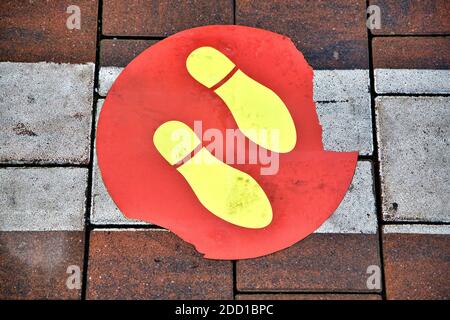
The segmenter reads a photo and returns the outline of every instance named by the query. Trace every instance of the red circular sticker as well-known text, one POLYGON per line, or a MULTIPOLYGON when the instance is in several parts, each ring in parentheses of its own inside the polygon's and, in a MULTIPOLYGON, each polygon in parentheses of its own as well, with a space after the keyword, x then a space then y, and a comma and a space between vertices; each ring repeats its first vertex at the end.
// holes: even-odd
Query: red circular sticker
POLYGON ((264 30, 240 26, 207 26, 183 31, 153 45, 138 56, 124 69, 111 88, 101 111, 98 124, 96 142, 98 162, 104 183, 113 200, 126 217, 146 221, 166 228, 191 244, 208 259, 242 259, 262 256, 288 247, 314 232, 337 208, 351 183, 357 160, 357 152, 342 152, 324 151, 322 141, 322 131, 313 100, 313 70, 289 38, 264 30), (167 145, 162 142, 173 128, 182 126, 191 129, 198 141, 172 159, 166 152, 167 145), (251 131, 252 126, 264 128, 274 127, 279 133, 279 145, 266 143, 251 131), (195 166, 193 161, 200 152, 213 158, 214 165, 195 166))

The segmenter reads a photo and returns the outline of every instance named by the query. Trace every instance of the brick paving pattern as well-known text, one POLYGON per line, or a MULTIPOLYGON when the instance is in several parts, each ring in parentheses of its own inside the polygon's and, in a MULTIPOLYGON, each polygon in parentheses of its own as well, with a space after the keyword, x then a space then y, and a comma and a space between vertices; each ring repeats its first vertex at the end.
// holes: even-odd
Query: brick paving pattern
POLYGON ((190 245, 182 241, 173 234, 165 230, 100 230, 92 232, 90 249, 87 297, 91 299, 233 299, 233 285, 232 262, 203 259, 201 255, 190 245))
POLYGON ((450 299, 450 228, 450 144, 450 47, 449 0, 324 0, 314 1, 198 0, 175 2, 167 0, 141 1, 59 0, 29 2, 3 1, 0 5, 0 281, 0 299, 336 299, 450 299), (314 69, 314 97, 322 128, 325 149, 340 151, 359 151, 358 166, 351 186, 339 208, 316 232, 288 249, 261 258, 238 261, 204 260, 194 248, 171 233, 154 225, 124 218, 108 194, 98 169, 94 145, 97 117, 110 87, 126 65, 146 48, 179 31, 202 25, 232 23, 268 29, 289 36, 314 69), (372 3, 381 8, 381 30, 366 29, 366 9, 372 3), (80 30, 70 30, 65 26, 68 5, 79 5, 82 19, 80 30), (72 265, 81 271, 81 286, 70 289, 66 284, 72 265), (381 287, 367 286, 372 267, 381 269, 381 287))

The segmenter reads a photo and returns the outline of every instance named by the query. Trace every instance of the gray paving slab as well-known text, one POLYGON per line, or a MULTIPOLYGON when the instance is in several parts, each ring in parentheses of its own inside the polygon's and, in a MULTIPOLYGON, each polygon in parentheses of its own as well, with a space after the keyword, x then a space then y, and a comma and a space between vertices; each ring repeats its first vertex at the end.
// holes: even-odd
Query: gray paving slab
POLYGON ((0 231, 78 231, 84 229, 84 221, 88 168, 26 168, 14 167, 14 168, 0 168, 0 231))
POLYGON ((379 97, 376 101, 377 125, 382 188, 382 206, 384 219, 391 221, 427 221, 450 222, 450 97, 379 97))
POLYGON ((91 116, 93 93, 94 64, 24 63, 0 62, 0 163, 64 163, 87 164, 89 159, 91 116))
POLYGON ((401 224, 403 225, 386 225, 382 228, 384 233, 417 234, 433 234, 450 235, 450 225, 435 225, 413 224, 405 224, 407 225, 401 224))
POLYGON ((394 93, 417 94, 446 94, 450 93, 450 70, 409 69, 374 69, 375 83, 375 89, 377 93, 383 93, 387 94, 394 93))
POLYGON ((350 102, 361 99, 365 101, 369 95, 370 97, 370 86, 369 71, 360 69, 358 70, 314 70, 314 100, 318 102, 326 101, 343 102, 350 102))
POLYGON ((316 107, 320 122, 322 126, 322 141, 326 150, 339 151, 358 151, 360 155, 373 155, 373 145, 372 122, 369 97, 366 99, 362 99, 350 102, 317 102, 316 107))
POLYGON ((371 161, 359 161, 351 184, 348 191, 340 205, 330 218, 322 224, 323 225, 314 232, 318 233, 351 233, 374 234, 377 232, 377 220, 373 182, 373 174, 371 161))

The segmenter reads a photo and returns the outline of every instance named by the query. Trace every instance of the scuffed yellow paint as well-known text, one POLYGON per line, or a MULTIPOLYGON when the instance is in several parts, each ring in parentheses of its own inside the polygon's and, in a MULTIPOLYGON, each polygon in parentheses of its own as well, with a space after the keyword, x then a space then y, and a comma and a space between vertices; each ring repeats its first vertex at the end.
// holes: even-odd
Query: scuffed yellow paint
MULTIPOLYGON (((202 149, 177 169, 187 181, 203 206, 216 216, 230 223, 247 228, 265 228, 272 220, 272 210, 271 205, 265 193, 258 183, 249 175, 226 164, 216 158, 206 149, 202 149)), ((170 121, 162 125, 156 130, 153 140, 156 147, 163 157, 172 164, 179 162, 185 157, 171 156, 179 154, 171 149, 177 147, 171 139, 174 135, 170 132, 184 131, 189 129, 192 137, 186 141, 194 141, 190 152, 188 147, 179 150, 186 150, 178 155, 188 154, 195 148, 196 134, 184 123, 177 121, 170 121)))
MULTIPOLYGON (((267 149, 275 152, 286 153, 290 151, 296 146, 297 138, 295 124, 285 104, 275 92, 246 75, 242 70, 237 70, 227 81, 215 90, 230 110, 239 128, 250 140, 267 149)), ((186 62, 187 69, 193 78, 207 87, 211 88, 225 78, 235 66, 233 62, 219 51, 211 47, 202 47, 193 51, 189 56, 186 62)))

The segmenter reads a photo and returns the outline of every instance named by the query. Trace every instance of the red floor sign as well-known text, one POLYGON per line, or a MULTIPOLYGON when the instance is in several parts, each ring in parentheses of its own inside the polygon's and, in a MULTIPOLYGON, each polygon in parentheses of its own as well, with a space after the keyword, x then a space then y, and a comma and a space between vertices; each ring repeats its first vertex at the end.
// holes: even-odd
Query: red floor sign
POLYGON ((302 55, 288 38, 265 30, 238 26, 208 26, 183 31, 157 43, 143 52, 126 67, 112 86, 100 113, 96 141, 98 160, 103 180, 111 197, 126 217, 150 222, 168 229, 196 247, 208 259, 243 259, 261 256, 286 248, 314 232, 337 208, 351 183, 357 160, 357 152, 335 152, 323 150, 322 131, 313 100, 313 71, 302 55), (187 139, 181 149, 179 142, 183 137, 187 139))

